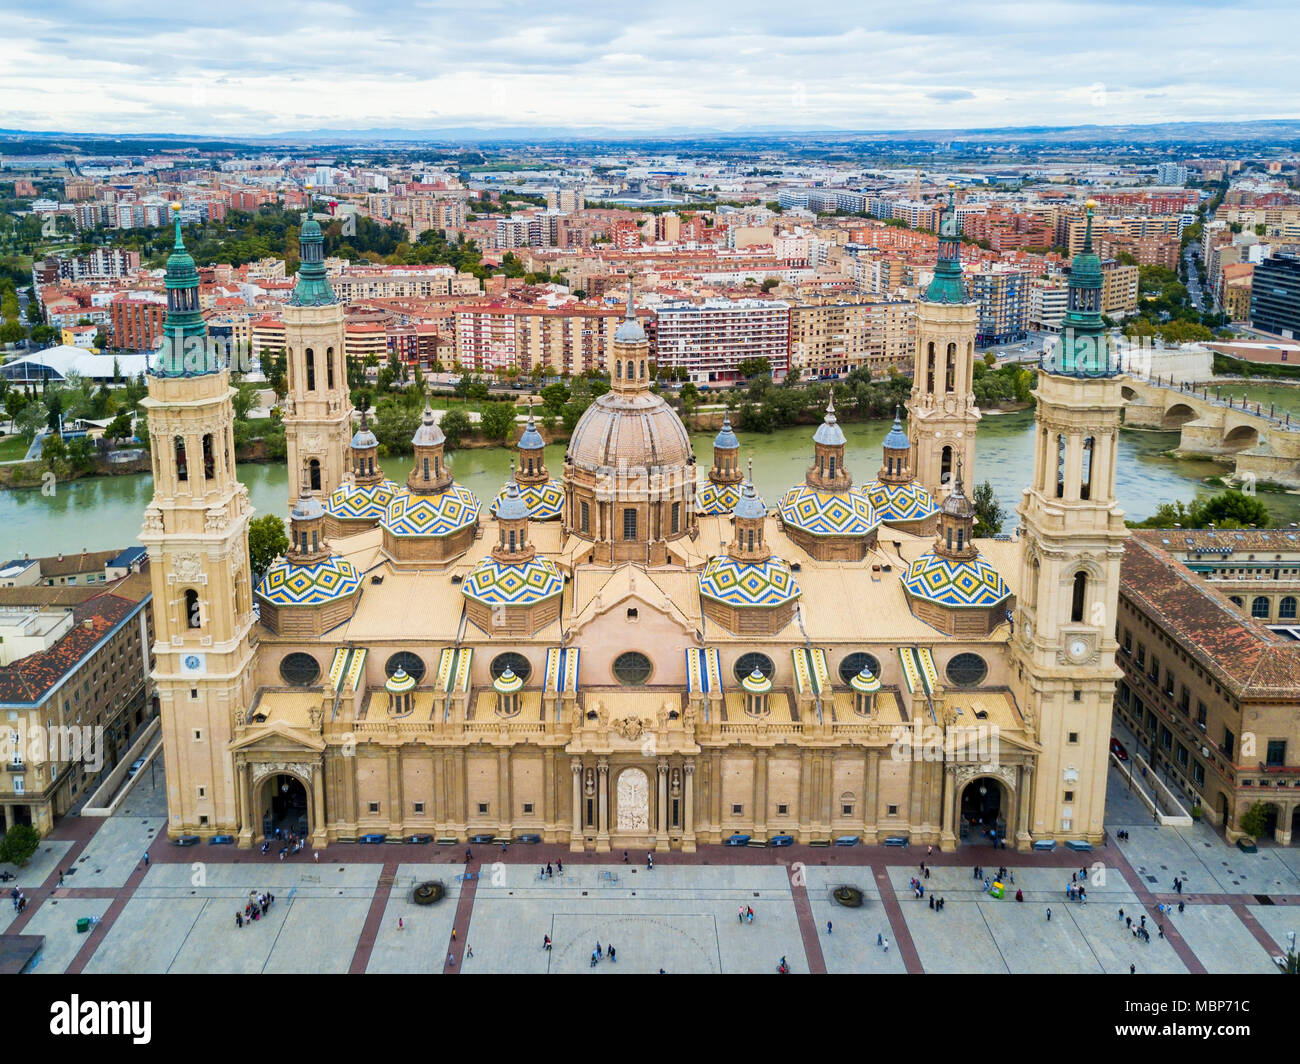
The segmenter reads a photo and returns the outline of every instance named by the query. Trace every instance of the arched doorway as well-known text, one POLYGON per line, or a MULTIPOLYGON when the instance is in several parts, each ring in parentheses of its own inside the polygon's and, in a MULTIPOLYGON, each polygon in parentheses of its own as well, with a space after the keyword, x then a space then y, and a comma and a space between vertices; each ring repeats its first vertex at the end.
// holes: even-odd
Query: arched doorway
POLYGON ((963 842, 976 843, 989 841, 989 832, 996 831, 998 839, 1006 839, 1007 818, 1010 807, 1009 797, 1003 784, 991 777, 979 777, 970 781, 961 791, 959 810, 960 838, 963 842))
POLYGON ((1264 804, 1265 824, 1264 829, 1259 839, 1276 839, 1280 815, 1280 808, 1272 802, 1264 804))
POLYGON ((1230 802, 1228 797, 1224 792, 1220 791, 1217 797, 1216 804, 1219 826, 1224 827, 1229 826, 1230 814, 1230 802))
POLYGON ((268 837, 286 837, 290 834, 305 838, 311 831, 309 799, 306 787, 298 777, 287 773, 277 773, 267 777, 262 783, 259 793, 263 836, 268 837))
POLYGON ((1300 805, 1298 805, 1292 810, 1290 838, 1293 844, 1297 841, 1300 841, 1300 805))
POLYGON ((649 815, 649 779, 641 769, 629 768, 619 774, 616 789, 616 814, 615 827, 617 831, 640 834, 648 834, 650 830, 649 815))

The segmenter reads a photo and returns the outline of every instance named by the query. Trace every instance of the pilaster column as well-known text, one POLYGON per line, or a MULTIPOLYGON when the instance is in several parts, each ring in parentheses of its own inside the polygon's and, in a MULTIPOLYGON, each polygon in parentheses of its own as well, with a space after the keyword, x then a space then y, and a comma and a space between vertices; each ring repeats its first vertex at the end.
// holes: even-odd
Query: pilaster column
POLYGON ((252 846, 253 833, 249 808, 249 789, 247 764, 238 760, 235 765, 238 829, 238 847, 247 848, 252 846))
POLYGON ((597 762, 598 781, 597 787, 598 797, 598 817, 597 852, 609 852, 609 823, 608 782, 609 770, 608 759, 602 757, 597 762))
POLYGON ((657 759, 657 814, 656 843, 655 847, 657 851, 667 851, 669 847, 668 798, 668 760, 665 756, 657 759))
POLYGON ((694 789, 695 765, 692 760, 687 760, 683 766, 684 783, 683 848, 684 852, 694 852, 695 848, 694 833, 694 789))
POLYGON ((941 852, 951 852, 957 849, 957 841, 954 829, 954 817, 957 798, 956 790, 955 771, 952 766, 944 766, 943 793, 942 826, 940 841, 941 852))
POLYGON ((571 760, 572 784, 572 823, 570 843, 571 852, 580 852, 584 849, 583 808, 582 779, 583 771, 582 760, 574 756, 571 760))
POLYGON ((502 747, 498 754, 498 800, 499 810, 498 819, 501 831, 503 835, 508 833, 511 827, 513 815, 511 792, 511 778, 510 747, 502 747))
POLYGON ((389 816, 390 834, 401 834, 401 826, 403 820, 401 766, 399 749, 395 746, 389 748, 387 752, 387 761, 389 804, 389 816))
POLYGON ((1020 767, 1019 780, 1015 795, 1016 807, 1016 836, 1015 841, 1017 850, 1028 850, 1031 846, 1031 838, 1029 829, 1030 815, 1030 807, 1032 803, 1034 770, 1032 765, 1024 765, 1020 767))
POLYGON ((766 827, 767 793, 767 766, 768 752, 764 749, 760 749, 755 752, 754 777, 754 791, 753 796, 754 806, 753 817, 754 833, 761 836, 765 833, 766 827))
POLYGON ((871 748, 867 753, 866 780, 865 793, 863 797, 864 817, 863 831, 864 841, 867 845, 875 844, 878 840, 879 778, 879 770, 880 750, 871 748))
POLYGON ((314 848, 320 848, 325 846, 327 842, 327 831, 325 807, 325 782, 326 776, 323 762, 312 769, 312 800, 313 810, 311 840, 314 848))

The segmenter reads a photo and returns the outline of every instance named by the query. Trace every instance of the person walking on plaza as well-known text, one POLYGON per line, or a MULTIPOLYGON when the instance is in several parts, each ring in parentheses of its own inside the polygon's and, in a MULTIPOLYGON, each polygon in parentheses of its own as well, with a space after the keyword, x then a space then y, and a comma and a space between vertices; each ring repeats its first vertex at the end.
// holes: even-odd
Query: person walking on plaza
POLYGON ((454 954, 449 952, 448 959, 448 967, 455 967, 455 961, 454 954))
POLYGON ((647 853, 647 870, 653 870, 654 865, 652 853, 647 853))
POLYGON ((1046 918, 1047 922, 1050 922, 1052 913, 1050 907, 1046 911, 1046 918))
POLYGON ((877 943, 878 947, 883 945, 883 933, 878 932, 877 943))
POLYGON ((472 946, 467 944, 466 955, 467 958, 471 958, 474 956, 473 953, 472 946))
POLYGON ((400 931, 404 930, 404 924, 403 919, 399 916, 398 925, 398 930, 400 931))
POLYGON ((564 871, 563 864, 562 860, 557 859, 557 869, 559 874, 563 875, 564 871))
POLYGON ((832 932, 832 922, 828 920, 826 931, 829 936, 832 932))
POLYGON ((552 949, 552 943, 549 935, 544 935, 544 941, 543 946, 544 950, 549 951, 552 949))
POLYGON ((146 868, 150 865, 150 857, 148 851, 145 851, 143 855, 143 863, 146 868))

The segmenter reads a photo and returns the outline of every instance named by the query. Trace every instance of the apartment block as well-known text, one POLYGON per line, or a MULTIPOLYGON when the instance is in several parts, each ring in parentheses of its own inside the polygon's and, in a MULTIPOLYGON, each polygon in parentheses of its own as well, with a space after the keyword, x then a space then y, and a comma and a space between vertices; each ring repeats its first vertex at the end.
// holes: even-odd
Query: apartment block
POLYGON ((790 307, 790 369, 799 369, 805 378, 841 377, 860 367, 868 368, 874 377, 887 377, 891 369, 903 372, 910 370, 913 361, 916 333, 914 303, 900 300, 876 302, 832 302, 798 305, 790 307))
POLYGON ((585 306, 548 307, 504 301, 467 305, 455 307, 455 359, 466 369, 478 372, 493 372, 514 369, 526 374, 541 365, 556 373, 573 375, 605 367, 607 356, 612 356, 614 335, 622 314, 617 309, 585 306))
POLYGON ((783 377, 789 366, 790 308, 789 303, 756 299, 729 300, 711 299, 700 303, 678 302, 662 304, 656 311, 655 340, 656 357, 661 368, 684 368, 696 384, 731 382, 741 377, 739 365, 749 359, 768 358, 775 377, 783 377))

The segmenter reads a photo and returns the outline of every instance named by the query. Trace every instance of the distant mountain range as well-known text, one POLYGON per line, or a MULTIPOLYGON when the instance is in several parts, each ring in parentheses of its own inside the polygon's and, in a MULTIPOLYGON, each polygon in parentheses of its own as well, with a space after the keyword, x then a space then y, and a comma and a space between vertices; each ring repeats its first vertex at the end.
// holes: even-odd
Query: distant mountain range
POLYGON ((47 130, 0 129, 0 150, 28 152, 46 142, 53 151, 93 145, 104 150, 114 144, 240 145, 449 144, 622 142, 635 143, 712 142, 716 143, 785 142, 850 145, 918 144, 959 142, 964 146, 1010 145, 1201 144, 1282 144, 1300 140, 1300 118, 1244 121, 1197 121, 1144 124, 885 130, 790 129, 756 127, 740 130, 689 128, 635 131, 603 126, 467 126, 418 129, 404 127, 294 130, 267 135, 253 134, 217 136, 167 133, 108 134, 47 130))

